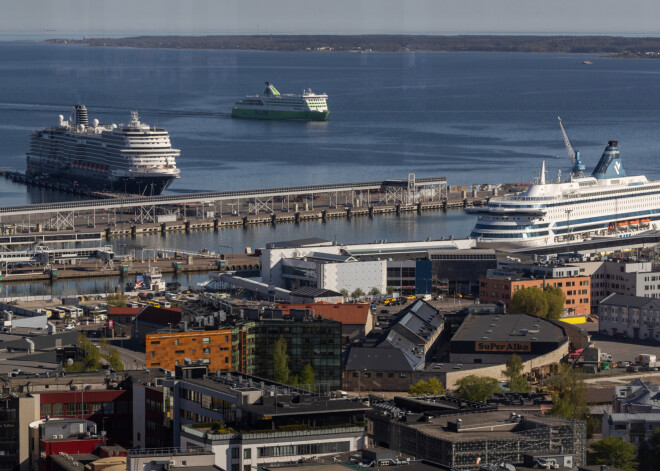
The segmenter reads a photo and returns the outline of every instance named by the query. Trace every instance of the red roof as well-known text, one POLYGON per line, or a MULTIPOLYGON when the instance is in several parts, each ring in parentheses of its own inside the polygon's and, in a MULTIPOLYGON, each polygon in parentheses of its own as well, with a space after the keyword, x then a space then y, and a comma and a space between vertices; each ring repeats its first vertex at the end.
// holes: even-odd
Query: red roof
POLYGON ((371 306, 367 304, 335 304, 324 302, 304 304, 288 304, 279 306, 287 316, 291 309, 307 309, 315 311, 316 314, 326 319, 335 320, 347 325, 366 325, 371 306))
POLYGON ((142 307, 137 308, 119 307, 109 307, 109 316, 134 316, 138 314, 142 309, 142 307))

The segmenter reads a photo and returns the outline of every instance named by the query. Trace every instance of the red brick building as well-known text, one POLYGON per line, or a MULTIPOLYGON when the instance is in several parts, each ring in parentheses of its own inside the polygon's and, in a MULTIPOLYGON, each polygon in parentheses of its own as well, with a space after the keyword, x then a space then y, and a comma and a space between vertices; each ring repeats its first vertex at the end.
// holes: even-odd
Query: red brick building
POLYGON ((482 303, 491 303, 502 302, 506 304, 507 310, 511 310, 511 299, 516 292, 523 288, 537 287, 541 289, 547 285, 559 287, 565 295, 565 311, 572 315, 589 314, 591 301, 590 276, 579 276, 543 279, 539 278, 507 277, 496 276, 488 278, 480 278, 479 283, 479 298, 482 303))

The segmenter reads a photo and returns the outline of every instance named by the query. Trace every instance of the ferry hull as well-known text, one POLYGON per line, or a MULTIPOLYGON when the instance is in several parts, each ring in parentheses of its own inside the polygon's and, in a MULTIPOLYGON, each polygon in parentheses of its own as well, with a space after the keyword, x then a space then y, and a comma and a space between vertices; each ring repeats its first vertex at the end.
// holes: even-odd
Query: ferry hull
POLYGON ((239 108, 235 107, 232 111, 231 116, 235 118, 258 119, 283 120, 294 120, 317 121, 325 121, 329 115, 329 111, 320 112, 318 111, 291 111, 269 110, 259 110, 239 108))

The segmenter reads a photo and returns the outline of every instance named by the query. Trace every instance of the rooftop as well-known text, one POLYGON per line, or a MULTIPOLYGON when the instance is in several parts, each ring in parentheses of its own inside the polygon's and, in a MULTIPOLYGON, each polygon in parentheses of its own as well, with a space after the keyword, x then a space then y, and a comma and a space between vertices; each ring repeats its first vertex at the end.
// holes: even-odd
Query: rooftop
POLYGON ((319 238, 305 238, 293 240, 268 243, 266 247, 268 249, 298 248, 302 247, 319 246, 328 246, 333 245, 334 242, 319 238))
POLYGON ((637 296, 622 295, 613 293, 601 300, 599 304, 604 305, 628 307, 637 308, 660 309, 660 300, 656 299, 637 296))
POLYGON ((286 313, 292 309, 302 309, 313 310, 315 314, 327 319, 338 321, 345 325, 365 325, 368 319, 369 314, 371 310, 370 305, 364 304, 339 304, 318 302, 320 303, 278 305, 286 313))
POLYGON ((377 347, 373 348, 365 347, 358 347, 352 346, 348 352, 346 357, 345 370, 354 371, 364 370, 373 371, 410 371, 412 368, 405 355, 400 349, 392 347, 377 347))
POLYGON ((497 341, 520 342, 561 342, 565 337, 565 331, 560 327, 545 320, 528 314, 484 315, 469 314, 452 338, 451 342, 464 341, 497 341))
POLYGON ((345 399, 332 399, 328 396, 323 396, 301 389, 277 383, 253 376, 236 373, 222 373, 215 376, 210 376, 203 378, 181 380, 181 384, 188 383, 224 393, 235 397, 243 393, 258 393, 256 397, 251 397, 254 402, 241 405, 241 409, 257 416, 285 416, 307 414, 316 414, 346 412, 356 412, 369 409, 361 403, 345 399))

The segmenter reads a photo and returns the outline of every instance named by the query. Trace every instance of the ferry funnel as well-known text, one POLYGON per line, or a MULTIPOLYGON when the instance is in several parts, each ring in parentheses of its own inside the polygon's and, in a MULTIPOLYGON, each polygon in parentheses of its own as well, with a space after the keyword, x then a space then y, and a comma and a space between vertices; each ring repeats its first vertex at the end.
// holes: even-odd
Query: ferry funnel
POLYGON ((610 140, 592 174, 595 178, 600 179, 624 177, 626 174, 624 168, 623 168, 618 146, 618 141, 610 140))

